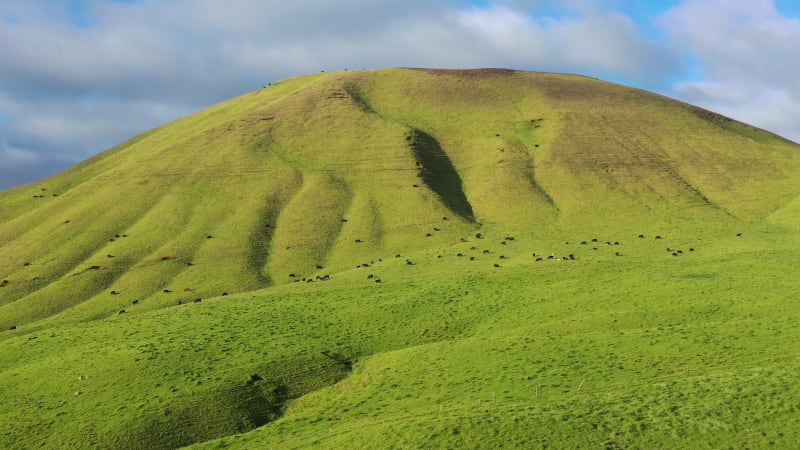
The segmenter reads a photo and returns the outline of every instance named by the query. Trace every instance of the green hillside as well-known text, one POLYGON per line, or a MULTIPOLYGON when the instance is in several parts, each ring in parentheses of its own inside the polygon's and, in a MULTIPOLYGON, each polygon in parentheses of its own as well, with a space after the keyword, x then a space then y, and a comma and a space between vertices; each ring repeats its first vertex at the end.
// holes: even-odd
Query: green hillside
POLYGON ((173 448, 194 444, 214 448, 463 448, 763 447, 796 443, 800 419, 797 298, 800 261, 800 146, 772 134, 675 100, 582 76, 502 70, 387 69, 316 74, 280 81, 139 135, 51 178, 0 193, 0 405, 0 448, 173 448))

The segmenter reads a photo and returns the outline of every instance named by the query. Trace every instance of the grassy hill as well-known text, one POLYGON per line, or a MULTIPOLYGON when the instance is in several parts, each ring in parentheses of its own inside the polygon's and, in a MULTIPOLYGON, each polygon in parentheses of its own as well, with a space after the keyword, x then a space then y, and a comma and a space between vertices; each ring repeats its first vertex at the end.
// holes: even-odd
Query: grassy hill
POLYGON ((787 445, 798 440, 798 316, 793 305, 800 291, 795 282, 800 257, 800 146, 772 134, 658 95, 581 76, 499 70, 388 69, 315 74, 281 81, 147 132, 46 180, 0 193, 0 303, 0 448, 171 448, 194 444, 211 448, 396 447, 662 447, 787 445))

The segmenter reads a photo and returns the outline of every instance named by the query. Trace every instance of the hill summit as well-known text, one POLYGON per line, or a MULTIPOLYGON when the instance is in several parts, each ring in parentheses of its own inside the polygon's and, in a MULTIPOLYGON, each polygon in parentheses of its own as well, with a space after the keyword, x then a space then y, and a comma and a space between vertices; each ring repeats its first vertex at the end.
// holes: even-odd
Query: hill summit
POLYGON ((196 444, 210 448, 511 448, 792 447, 800 438, 797 424, 800 319, 796 313, 796 270, 800 263, 800 146, 775 135, 673 99, 582 76, 494 69, 444 70, 400 68, 315 74, 279 81, 144 133, 52 177, 0 194, 0 448, 174 448, 196 444))
POLYGON ((46 180, 1 193, 0 266, 8 283, 0 293, 0 327, 13 326, 71 311, 81 320, 116 311, 119 301, 108 292, 122 292, 153 309, 175 304, 176 296, 164 292, 187 290, 183 300, 244 291, 294 281, 294 277, 347 268, 364 258, 425 248, 430 244, 474 234, 487 227, 508 232, 552 235, 558 230, 612 228, 634 229, 639 223, 676 224, 701 220, 711 223, 764 219, 797 199, 800 192, 798 147, 782 138, 704 110, 650 93, 581 76, 494 69, 464 70, 390 69, 316 74, 280 81, 142 134, 46 180))

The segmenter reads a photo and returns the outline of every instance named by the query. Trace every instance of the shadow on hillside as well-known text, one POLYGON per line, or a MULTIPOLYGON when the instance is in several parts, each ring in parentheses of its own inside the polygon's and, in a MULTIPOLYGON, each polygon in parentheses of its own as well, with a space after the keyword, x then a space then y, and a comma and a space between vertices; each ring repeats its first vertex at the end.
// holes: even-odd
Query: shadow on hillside
POLYGON ((175 387, 176 396, 159 407, 146 407, 136 423, 129 423, 115 433, 110 433, 100 447, 109 448, 134 448, 167 449, 180 447, 247 432, 275 421, 283 416, 287 402, 329 385, 333 385, 348 376, 352 370, 353 359, 340 354, 323 350, 322 354, 330 361, 306 365, 305 370, 287 374, 274 374, 269 378, 256 373, 240 384, 202 388, 195 386, 175 387))
POLYGON ((436 140, 428 134, 415 128, 408 137, 416 159, 419 170, 419 175, 424 183, 441 198, 446 207, 463 218, 473 220, 474 216, 472 207, 463 191, 463 183, 457 171, 447 155, 436 140))

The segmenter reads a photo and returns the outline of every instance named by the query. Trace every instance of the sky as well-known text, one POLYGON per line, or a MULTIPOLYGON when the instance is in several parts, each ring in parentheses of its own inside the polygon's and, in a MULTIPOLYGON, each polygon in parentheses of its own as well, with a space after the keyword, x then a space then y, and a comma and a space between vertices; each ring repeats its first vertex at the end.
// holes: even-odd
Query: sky
POLYGON ((800 0, 777 0, 281 0, 0 0, 0 189, 34 181, 61 170, 155 126, 283 78, 324 70, 399 67, 471 68, 493 67, 581 74, 652 91, 715 111, 800 142, 800 0))

